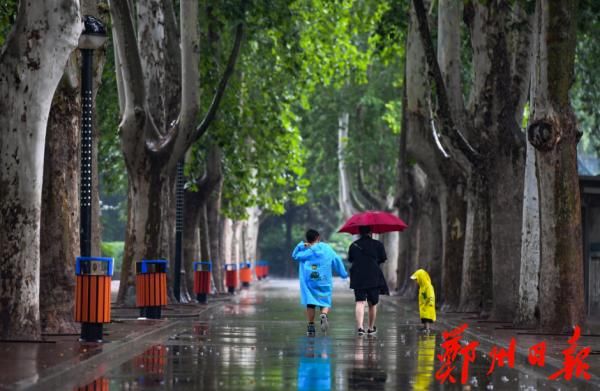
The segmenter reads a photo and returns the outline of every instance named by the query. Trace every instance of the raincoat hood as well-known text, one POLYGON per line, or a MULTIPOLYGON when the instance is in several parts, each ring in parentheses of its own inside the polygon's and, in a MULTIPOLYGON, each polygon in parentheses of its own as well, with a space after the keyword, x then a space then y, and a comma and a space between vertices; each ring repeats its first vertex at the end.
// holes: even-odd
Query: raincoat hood
POLYGON ((423 288, 427 286, 432 285, 430 276, 429 275, 426 271, 422 269, 418 269, 410 278, 417 281, 419 287, 423 288))

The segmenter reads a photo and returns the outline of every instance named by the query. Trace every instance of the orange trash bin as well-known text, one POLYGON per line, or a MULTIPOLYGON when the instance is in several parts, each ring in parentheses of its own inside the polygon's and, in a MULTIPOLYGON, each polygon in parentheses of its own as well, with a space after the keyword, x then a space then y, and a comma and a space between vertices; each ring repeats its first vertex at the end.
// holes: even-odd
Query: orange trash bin
POLYGON ((242 288, 248 288, 250 285, 252 278, 252 272, 251 263, 247 262, 244 262, 239 264, 239 275, 242 286, 242 288))
POLYGON ((102 324, 111 322, 111 285, 113 270, 113 258, 91 257, 76 257, 76 281, 74 321, 82 323, 81 339, 90 342, 98 342, 102 340, 102 324))
POLYGON ((233 294, 238 285, 238 274, 237 265, 235 264, 225 264, 224 267, 226 273, 225 280, 226 286, 228 290, 229 293, 233 294))
POLYGON ((161 319, 161 307, 167 305, 167 260, 143 260, 136 262, 136 306, 140 308, 140 316, 152 319, 161 319))
POLYGON ((211 281, 212 261, 203 261, 199 262, 193 262, 194 274, 194 292, 199 303, 207 303, 207 296, 210 292, 211 285, 211 281))

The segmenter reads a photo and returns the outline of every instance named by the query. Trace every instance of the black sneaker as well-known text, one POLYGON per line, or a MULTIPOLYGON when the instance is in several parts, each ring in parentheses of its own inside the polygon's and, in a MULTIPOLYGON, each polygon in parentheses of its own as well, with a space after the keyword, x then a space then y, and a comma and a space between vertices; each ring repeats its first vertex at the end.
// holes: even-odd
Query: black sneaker
POLYGON ((320 319, 321 331, 323 332, 327 332, 328 328, 329 327, 327 314, 324 314, 324 313, 320 315, 320 319))
POLYGON ((367 331, 367 335, 376 335, 377 331, 377 330, 376 326, 373 326, 373 329, 368 329, 367 331))
POLYGON ((315 336, 316 331, 314 323, 309 323, 307 327, 307 336, 315 336))
POLYGON ((358 328, 357 334, 360 336, 363 336, 365 334, 365 330, 362 328, 358 328))

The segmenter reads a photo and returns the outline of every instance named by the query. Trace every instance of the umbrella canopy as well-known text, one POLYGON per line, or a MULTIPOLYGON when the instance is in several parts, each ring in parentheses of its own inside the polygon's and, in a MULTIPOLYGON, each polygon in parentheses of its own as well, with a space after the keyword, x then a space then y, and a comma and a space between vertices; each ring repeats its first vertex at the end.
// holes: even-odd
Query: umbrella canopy
POLYGON ((408 227, 407 224, 398 217, 388 212, 376 211, 367 211, 356 214, 349 218, 338 232, 344 232, 352 234, 359 234, 359 226, 370 226, 373 233, 381 233, 397 231, 402 231, 408 227))

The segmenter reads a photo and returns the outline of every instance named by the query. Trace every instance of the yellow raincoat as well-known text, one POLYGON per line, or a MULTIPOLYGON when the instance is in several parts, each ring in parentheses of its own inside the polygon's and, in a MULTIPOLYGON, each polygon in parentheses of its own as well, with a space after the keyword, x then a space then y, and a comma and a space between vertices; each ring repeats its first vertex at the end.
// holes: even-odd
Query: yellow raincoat
POLYGON ((434 289, 429 275, 424 269, 419 269, 409 278, 416 280, 419 286, 419 302, 420 318, 430 319, 434 322, 436 320, 435 297, 434 289))

